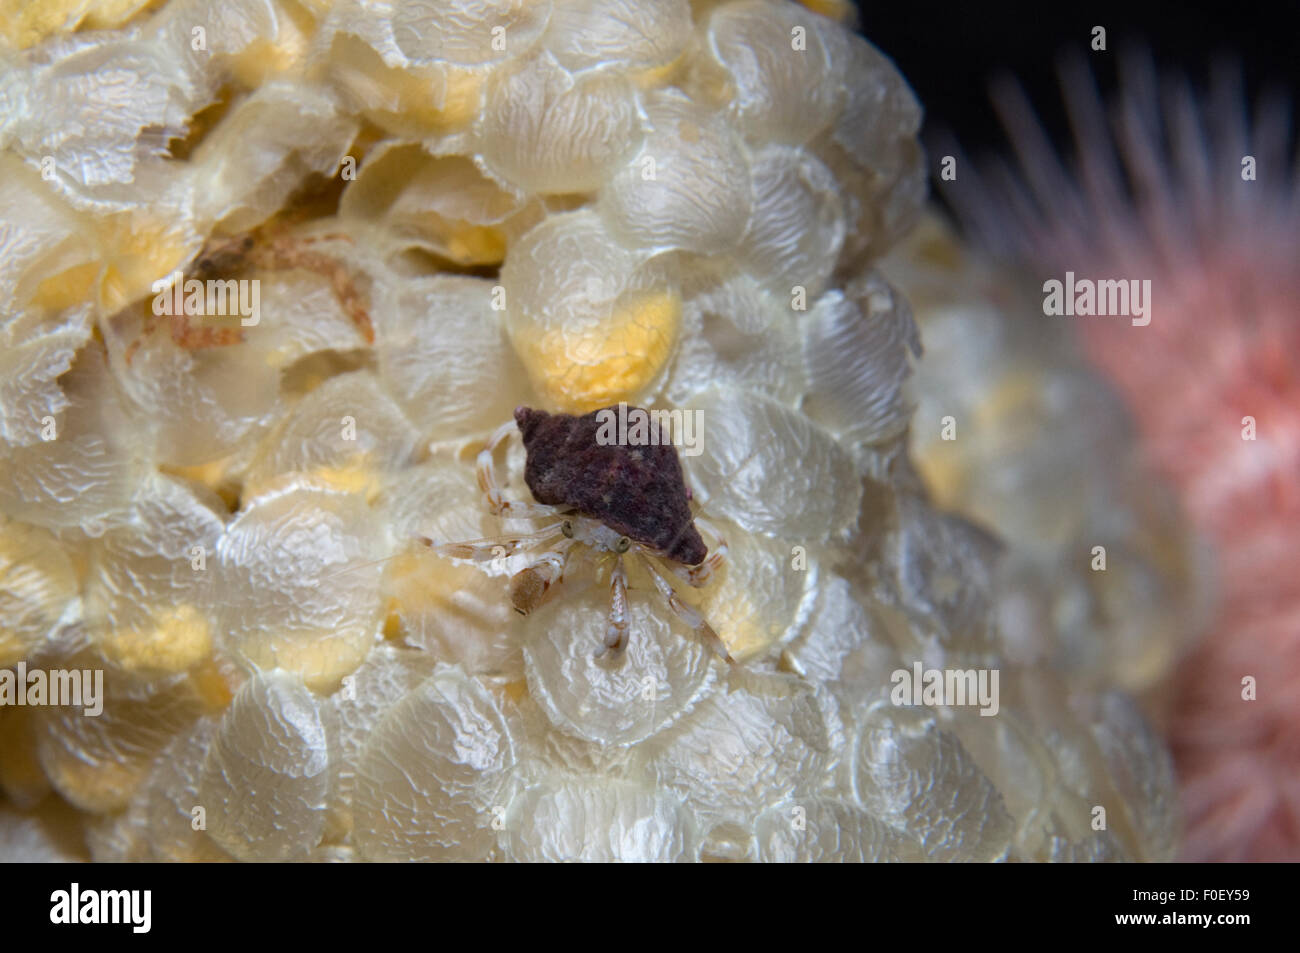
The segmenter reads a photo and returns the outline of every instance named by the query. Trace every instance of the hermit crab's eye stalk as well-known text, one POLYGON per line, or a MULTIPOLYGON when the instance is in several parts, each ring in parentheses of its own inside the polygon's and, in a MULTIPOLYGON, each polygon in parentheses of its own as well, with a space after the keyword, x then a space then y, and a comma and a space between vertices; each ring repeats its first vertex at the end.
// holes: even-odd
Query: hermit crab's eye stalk
POLYGON ((627 537, 621 537, 616 545, 616 551, 621 554, 627 552, 630 547, 630 539, 627 537))
POLYGON ((574 532, 572 522, 566 519, 562 524, 561 529, 562 532, 565 537, 570 539, 574 537, 574 532))

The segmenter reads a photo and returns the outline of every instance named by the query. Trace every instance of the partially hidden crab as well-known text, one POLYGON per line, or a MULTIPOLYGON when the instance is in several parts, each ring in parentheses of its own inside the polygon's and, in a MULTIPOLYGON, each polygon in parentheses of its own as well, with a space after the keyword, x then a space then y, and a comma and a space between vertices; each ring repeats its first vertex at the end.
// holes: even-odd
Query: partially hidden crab
POLYGON ((493 515, 554 521, 532 534, 443 543, 421 540, 442 556, 483 562, 524 552, 530 555, 529 564, 510 578, 510 598, 517 612, 526 615, 546 602, 557 590, 576 546, 582 544, 599 554, 612 554, 610 607, 601 656, 608 650, 621 654, 630 636, 625 558, 638 558, 667 606, 724 661, 735 665, 723 642, 699 612, 681 600, 667 577, 671 574, 692 587, 703 587, 723 562, 728 547, 718 531, 703 519, 691 516, 689 491, 674 446, 656 441, 644 446, 604 444, 597 440, 600 410, 578 417, 521 407, 515 409, 514 420, 495 431, 476 459, 478 481, 493 515), (525 480, 536 502, 506 500, 496 474, 493 455, 517 426, 526 452, 525 480), (696 524, 717 540, 710 554, 696 524))
MULTIPOLYGON (((273 227, 264 227, 236 235, 210 238, 189 266, 189 276, 203 282, 228 280, 250 271, 286 271, 300 269, 317 274, 329 280, 333 294, 368 345, 375 343, 374 329, 364 294, 350 269, 335 256, 312 249, 314 243, 334 241, 352 242, 352 238, 342 234, 295 236, 279 233, 273 227)), ((245 340, 242 327, 196 324, 185 311, 168 315, 171 338, 179 347, 191 351, 236 345, 245 340)), ((128 364, 147 336, 153 333, 158 323, 150 316, 140 334, 128 347, 125 358, 128 364)))

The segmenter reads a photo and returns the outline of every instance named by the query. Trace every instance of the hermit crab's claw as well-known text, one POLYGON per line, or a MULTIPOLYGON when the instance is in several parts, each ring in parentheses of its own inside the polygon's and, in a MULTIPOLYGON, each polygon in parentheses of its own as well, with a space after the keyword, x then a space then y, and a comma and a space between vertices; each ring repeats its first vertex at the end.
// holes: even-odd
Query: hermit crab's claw
POLYGON ((509 586, 511 603, 517 613, 525 616, 538 607, 543 599, 547 588, 546 584, 531 567, 523 569, 511 578, 509 586))
POLYGON ((537 556, 532 564, 512 576, 509 587, 511 602, 516 612, 525 616, 545 603, 553 595, 557 585, 563 581, 564 573, 572 543, 572 539, 564 539, 552 550, 537 556))
POLYGON ((693 524, 687 523, 667 553, 669 557, 686 566, 696 566, 702 563, 708 554, 707 548, 699 532, 693 524))

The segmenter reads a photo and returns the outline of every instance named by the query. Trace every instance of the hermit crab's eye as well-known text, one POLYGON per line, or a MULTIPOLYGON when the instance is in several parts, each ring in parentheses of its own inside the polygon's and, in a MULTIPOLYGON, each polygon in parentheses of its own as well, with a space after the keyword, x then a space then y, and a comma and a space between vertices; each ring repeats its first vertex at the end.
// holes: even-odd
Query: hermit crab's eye
POLYGON ((565 538, 573 538, 574 532, 571 521, 566 520, 562 523, 561 530, 565 538))
POLYGON ((630 547, 631 542, 628 537, 621 537, 616 545, 616 551, 621 554, 627 552, 630 547))

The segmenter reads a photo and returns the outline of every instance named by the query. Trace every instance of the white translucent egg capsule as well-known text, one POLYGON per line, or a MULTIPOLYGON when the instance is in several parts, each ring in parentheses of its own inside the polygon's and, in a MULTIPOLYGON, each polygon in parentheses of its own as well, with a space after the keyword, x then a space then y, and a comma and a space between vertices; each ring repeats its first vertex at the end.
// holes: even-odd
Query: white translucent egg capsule
POLYGON ((233 858, 215 842, 207 832, 208 816, 199 792, 207 754, 217 740, 219 721, 205 716, 196 722, 191 731, 178 735, 162 754, 151 773, 133 799, 126 818, 145 856, 139 859, 166 862, 230 862, 233 858))
POLYGON ((703 254, 717 254, 734 248, 749 221, 753 200, 750 170, 740 143, 730 127, 675 92, 648 94, 644 103, 647 127, 644 142, 602 190, 597 206, 616 238, 629 246, 655 251, 681 250, 703 254))
POLYGON ((775 805, 760 815, 755 828, 759 859, 766 862, 789 863, 851 863, 918 862, 924 859, 920 844, 901 830, 892 827, 851 804, 823 798, 806 798, 775 805))
MULTIPOLYGON (((820 567, 817 557, 770 538, 741 532, 726 522, 715 526, 728 541, 728 549, 724 568, 698 597, 701 611, 726 644, 729 652, 737 661, 743 663, 760 657, 776 644, 794 636, 808 619, 819 582, 820 567)), ((685 598, 696 602, 695 594, 687 591, 685 598)))
POLYGON ((700 456, 684 458, 688 478, 705 510, 728 518, 742 528, 806 542, 821 542, 848 526, 857 516, 862 489, 851 456, 831 435, 794 410, 758 394, 733 391, 712 391, 698 395, 691 403, 703 412, 704 428, 700 456))
POLYGON ((809 303, 821 294, 834 271, 845 236, 844 205, 832 173, 813 156, 794 147, 770 145, 756 152, 750 160, 754 197, 753 212, 737 254, 756 277, 778 297, 790 299, 801 290, 809 303))
POLYGON ((305 396, 262 445, 247 471, 246 483, 256 488, 287 472, 311 474, 352 489, 365 490, 375 486, 381 475, 403 468, 414 456, 419 438, 414 426, 381 388, 375 375, 362 371, 334 376, 305 396))
POLYGON ((901 434, 911 418, 912 407, 902 390, 911 373, 911 361, 921 355, 920 339, 906 301, 873 273, 850 284, 845 293, 833 290, 820 298, 805 319, 803 349, 809 385, 802 409, 814 420, 851 443, 880 444, 901 434))
POLYGON ((844 99, 844 76, 837 72, 817 23, 821 18, 794 4, 774 4, 761 0, 744 0, 724 4, 713 11, 708 21, 708 49, 726 71, 736 92, 729 108, 743 130, 758 141, 777 141, 802 144, 832 123, 844 99))
MULTIPOLYGON (((889 675, 900 667, 899 658, 891 640, 889 610, 863 598, 844 577, 823 574, 815 588, 812 608, 807 622, 785 648, 785 655, 798 673, 816 682, 840 682, 855 696, 874 702, 889 684, 889 675)), ((904 624, 900 618, 894 625, 904 624)))
POLYGON ((530 690, 557 728, 577 737, 602 744, 627 745, 637 743, 664 729, 691 707, 714 679, 714 654, 666 607, 653 591, 633 590, 628 592, 629 641, 621 658, 597 658, 605 643, 609 606, 609 587, 592 585, 567 593, 529 615, 524 636, 524 662, 530 690))
POLYGON ((0 325, 0 340, 4 346, 0 353, 0 440, 11 446, 25 446, 57 438, 57 429, 50 429, 69 403, 57 379, 69 370, 78 351, 90 338, 92 331, 92 311, 87 305, 61 313, 52 321, 39 312, 28 312, 17 315, 0 325))
POLYGON ((552 0, 410 0, 392 6, 391 29, 395 45, 415 63, 442 61, 468 66, 477 66, 500 62, 519 55, 534 43, 545 28, 551 12, 552 0))
POLYGON ((1100 697, 1092 710, 1089 728, 1107 766, 1111 782, 1120 795, 1142 859, 1150 861, 1167 862, 1174 860, 1179 848, 1180 816, 1172 758, 1149 723, 1131 698, 1118 692, 1108 692, 1100 697))
POLYGON ((365 502, 356 495, 293 477, 259 495, 230 523, 218 544, 215 586, 222 596, 218 619, 223 643, 245 667, 255 670, 279 667, 298 673, 313 687, 330 688, 361 664, 375 639, 381 610, 377 578, 378 529, 365 502))
POLYGON ((76 527, 96 536, 109 526, 127 518, 132 494, 144 471, 144 433, 134 429, 100 351, 92 348, 83 361, 59 380, 68 405, 57 415, 47 415, 41 426, 49 438, 22 447, 0 442, 0 511, 22 521, 51 528, 76 527))
POLYGON ((206 810, 209 836, 222 848, 241 860, 283 861, 303 858, 320 840, 325 830, 331 789, 330 748, 320 701, 297 676, 279 669, 255 675, 239 691, 226 712, 202 766, 198 790, 198 805, 206 810))
POLYGON ((505 813, 505 805, 497 802, 507 769, 514 761, 514 746, 496 698, 482 682, 456 667, 442 667, 393 706, 371 732, 357 762, 353 809, 356 847, 366 859, 380 861, 484 860, 493 849, 497 838, 494 821, 505 813))
POLYGON ((1001 546, 998 540, 980 528, 956 516, 936 512, 908 493, 896 497, 899 527, 893 553, 900 593, 912 622, 909 644, 899 648, 913 650, 919 656, 926 645, 948 652, 951 661, 992 662, 996 653, 990 597, 994 570, 1001 546))
POLYGON ((179 733, 187 729, 202 711, 190 683, 172 678, 124 693, 112 671, 103 672, 103 664, 88 652, 61 659, 60 670, 79 679, 82 689, 82 705, 48 706, 40 709, 36 726, 38 756, 46 776, 62 797, 82 810, 98 813, 117 811, 127 806, 139 785, 145 780, 163 749, 179 733), (99 715, 88 716, 92 701, 83 674, 90 672, 90 692, 98 694, 99 715), (94 680, 96 668, 100 670, 97 690, 94 680))
POLYGON ((577 861, 596 863, 641 862, 669 862, 691 860, 696 838, 691 823, 679 800, 672 795, 625 782, 612 781, 594 782, 580 778, 554 775, 516 797, 505 816, 504 839, 508 858, 518 862, 554 862, 577 861))
MULTIPOLYGON (((0 156, 0 206, 7 210, 0 224, 0 297, 15 310, 27 307, 34 295, 40 294, 47 280, 67 273, 70 269, 89 264, 97 258, 97 251, 87 239, 91 224, 43 185, 39 172, 16 155, 5 153, 0 156)), ((20 328, 26 333, 30 328, 21 317, 4 319, 6 345, 17 347, 29 340, 29 333, 15 334, 20 328)))
POLYGON ((1007 856, 1014 830, 1013 821, 998 790, 979 768, 956 736, 938 726, 934 716, 922 709, 882 708, 862 726, 856 750, 856 794, 860 805, 873 815, 918 837, 928 860, 993 861, 1007 856))
POLYGON ((335 822, 347 833, 353 826, 352 807, 356 786, 356 768, 362 748, 372 731, 386 713, 433 672, 435 661, 428 653, 386 645, 375 647, 358 671, 346 677, 328 701, 334 713, 331 723, 336 726, 335 745, 337 752, 337 789, 335 793, 335 822))
POLYGON ((740 272, 708 284, 684 301, 683 328, 680 345, 663 387, 667 398, 685 409, 694 408, 694 394, 712 388, 746 390, 765 394, 787 403, 795 403, 805 390, 805 371, 800 354, 802 343, 797 325, 792 320, 792 299, 768 291, 748 273, 740 272))
POLYGON ((602 218, 588 209, 551 216, 516 242, 501 272, 501 285, 510 335, 535 391, 555 409, 584 412, 635 396, 654 381, 669 360, 680 329, 680 301, 668 261, 616 244, 602 218))
POLYGON ((214 495, 171 477, 155 474, 145 480, 130 523, 110 530, 87 546, 89 561, 86 589, 86 622, 94 645, 117 666, 142 675, 184 671, 204 660, 213 651, 217 593, 213 586, 218 541, 224 529, 225 509, 214 495))
POLYGON ((651 766, 662 785, 681 795, 705 832, 717 826, 736 826, 750 832, 760 812, 795 795, 812 794, 821 786, 830 751, 827 723, 811 688, 798 678, 738 670, 705 697, 679 723, 650 742, 651 766))
POLYGON ((271 81, 233 107, 231 112, 197 148, 191 160, 196 218, 207 229, 218 225, 224 234, 236 234, 261 224, 278 210, 294 190, 302 187, 311 175, 328 176, 335 174, 357 131, 358 123, 338 110, 333 97, 322 91, 306 91, 299 85, 271 81))
POLYGON ((479 154, 490 173, 526 192, 565 194, 592 191, 600 187, 638 146, 642 136, 634 85, 625 76, 605 71, 572 75, 544 52, 501 67, 487 81, 484 110, 475 131, 479 154))
MULTIPOLYGON (((470 158, 462 155, 433 155, 420 144, 397 140, 375 145, 340 198, 339 213, 341 218, 380 225, 369 232, 368 241, 380 249, 393 249, 385 258, 391 261, 394 255, 416 247, 460 266, 499 265, 509 243, 541 219, 544 213, 541 202, 486 175, 470 158)), ((402 322, 389 320, 386 306, 378 309, 377 322, 381 327, 402 322)))
POLYGON ((376 347, 380 379, 427 440, 447 440, 478 432, 488 433, 510 419, 515 407, 531 398, 526 375, 510 342, 502 311, 493 307, 496 283, 482 279, 447 275, 404 282, 385 300, 381 339, 376 347))
POLYGON ((635 0, 556 0, 547 29, 540 42, 569 70, 601 69, 631 72, 650 70, 668 65, 680 56, 690 42, 693 25, 689 0, 657 0, 649 4, 635 0))
POLYGON ((28 657, 59 627, 76 621, 81 611, 79 581, 72 561, 54 536, 44 529, 0 518, 0 620, 0 666, 9 666, 28 657))

